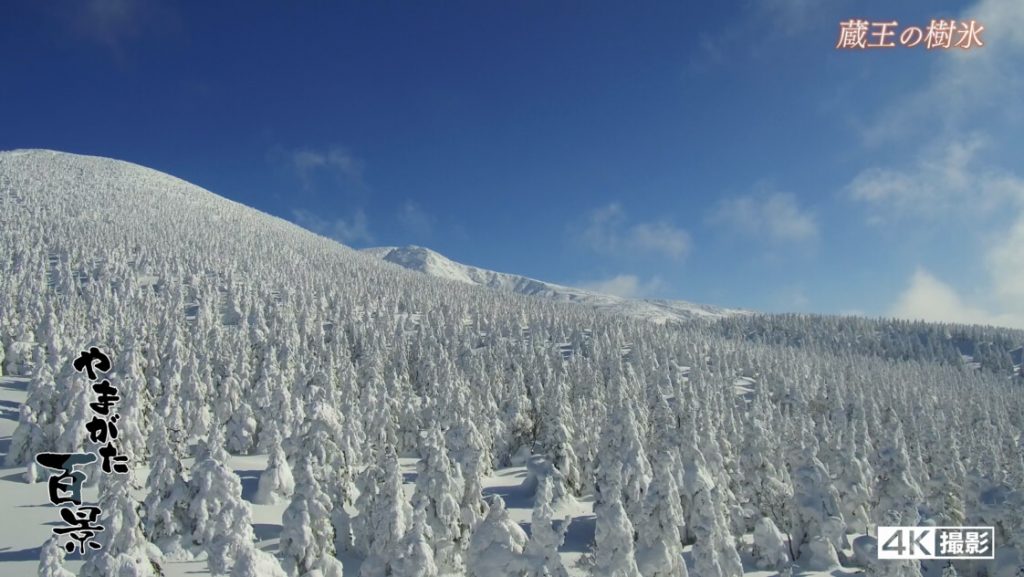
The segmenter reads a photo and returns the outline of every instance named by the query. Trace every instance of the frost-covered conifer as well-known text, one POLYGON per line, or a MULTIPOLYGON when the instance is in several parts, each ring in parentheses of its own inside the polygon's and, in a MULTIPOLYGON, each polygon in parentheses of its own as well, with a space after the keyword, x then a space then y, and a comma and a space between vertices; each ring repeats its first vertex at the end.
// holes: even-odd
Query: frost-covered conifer
POLYGON ((610 409, 601 432, 601 447, 598 452, 599 460, 596 482, 595 507, 606 501, 618 500, 632 520, 642 518, 643 497, 650 479, 650 466, 643 448, 633 411, 628 402, 623 397, 610 409))
POLYGON ((241 496, 242 488, 240 479, 226 464, 227 455, 223 448, 223 438, 216 427, 211 429, 210 437, 202 444, 188 484, 189 507, 188 511, 189 525, 187 529, 193 545, 207 551, 210 570, 225 575, 233 564, 235 555, 253 542, 255 537, 251 523, 250 505, 241 496))
POLYGON ((756 522, 753 534, 753 543, 752 554, 757 567, 763 569, 783 569, 790 561, 788 540, 769 517, 763 517, 756 522))
POLYGON ((562 562, 559 552, 571 521, 571 516, 565 516, 557 530, 552 524, 554 512, 552 506, 553 493, 551 478, 546 476, 539 479, 531 519, 531 534, 524 550, 528 565, 526 577, 568 577, 568 573, 562 562))
POLYGON ((415 509, 413 517, 413 521, 396 552, 396 558, 393 564, 391 576, 396 577, 437 577, 439 572, 434 560, 435 556, 431 543, 434 539, 431 534, 431 530, 426 521, 426 515, 423 509, 415 509))
MULTIPOLYGON (((183 422, 181 426, 187 433, 189 439, 198 438, 203 438, 210 434, 210 429, 223 427, 224 421, 219 420, 214 423, 214 416, 211 410, 210 396, 211 380, 210 367, 206 365, 200 366, 194 351, 188 351, 183 364, 177 387, 180 392, 180 397, 175 402, 182 415, 183 422)), ((179 427, 171 421, 167 426, 179 427)), ((230 395, 236 394, 232 391, 226 392, 230 395)), ((222 430, 219 434, 224 435, 222 430)))
MULTIPOLYGON (((962 526, 966 520, 966 508, 964 502, 965 489, 964 485, 966 474, 963 466, 957 438, 952 434, 943 439, 941 448, 934 451, 929 455, 932 461, 933 469, 926 486, 922 488, 927 503, 928 515, 938 526, 962 526)), ((932 435, 940 437, 939 430, 933 430, 932 435)))
POLYGON ((676 466, 674 456, 665 448, 655 459, 653 476, 646 493, 643 511, 643 518, 637 528, 638 538, 636 548, 637 565, 643 577, 686 577, 688 573, 682 557, 682 539, 680 530, 685 522, 675 478, 676 466))
POLYGON ((541 444, 546 454, 552 463, 560 472, 565 480, 566 486, 573 495, 580 496, 583 486, 581 464, 573 446, 574 434, 568 396, 564 382, 558 378, 546 393, 545 400, 545 416, 542 421, 544 434, 541 444))
POLYGON ((792 527, 790 531, 793 549, 801 566, 813 570, 825 570, 839 564, 838 551, 842 546, 842 539, 845 534, 845 526, 839 506, 838 494, 824 465, 817 457, 816 444, 813 439, 806 439, 804 448, 799 451, 792 475, 794 490, 792 509, 792 527))
POLYGON ((509 516, 503 500, 499 497, 495 497, 490 501, 487 515, 475 529, 466 556, 466 567, 467 577, 521 577, 525 570, 526 562, 524 551, 528 539, 524 531, 509 516))
POLYGON ((595 508, 596 521, 594 555, 592 574, 596 576, 619 577, 641 577, 635 556, 634 539, 634 528, 619 498, 612 496, 595 508))
POLYGON ((162 419, 158 419, 154 422, 150 435, 150 470, 146 482, 146 495, 143 505, 143 531, 147 539, 158 546, 166 555, 173 555, 182 552, 182 537, 191 537, 186 529, 189 519, 189 487, 182 475, 183 465, 171 445, 162 419))
POLYGON ((236 561, 231 570, 230 577, 289 577, 274 556, 253 546, 243 548, 238 552, 236 561))
POLYGON ((696 539, 693 549, 693 555, 697 572, 700 577, 739 577, 743 574, 741 561, 735 547, 722 506, 722 501, 715 486, 705 485, 698 489, 691 499, 692 510, 689 527, 696 539))
POLYGON ((159 563, 161 556, 158 549, 147 541, 143 533, 137 508, 138 504, 131 492, 133 473, 126 474, 111 474, 104 477, 100 490, 100 497, 98 505, 103 513, 103 522, 104 530, 96 534, 96 541, 102 548, 88 557, 80 572, 80 577, 106 577, 110 575, 121 575, 125 567, 131 567, 131 574, 137 577, 146 577, 160 575, 159 563))
POLYGON ((402 490, 402 476, 393 446, 388 445, 378 452, 378 461, 373 475, 378 481, 375 494, 370 501, 356 502, 361 505, 358 519, 363 518, 359 524, 361 533, 356 535, 357 542, 366 547, 368 553, 361 568, 362 577, 373 577, 377 575, 387 575, 391 568, 397 550, 411 520, 412 510, 402 490))
POLYGON ((222 384, 226 388, 238 390, 240 397, 235 404, 227 420, 227 446, 235 454, 250 454, 257 448, 258 436, 258 422, 251 403, 245 396, 246 392, 244 386, 237 384, 237 380, 230 377, 222 384))
POLYGON ((49 365, 43 364, 28 384, 26 401, 21 405, 18 425, 13 432, 9 449, 4 461, 8 468, 31 463, 37 453, 47 450, 52 450, 54 441, 58 435, 56 402, 59 398, 54 380, 54 374, 49 365))
POLYGON ((318 480, 327 497, 331 501, 326 505, 330 509, 338 509, 350 501, 351 488, 350 455, 346 455, 339 444, 346 436, 345 427, 336 409, 323 402, 322 390, 313 394, 306 410, 307 418, 300 435, 293 439, 288 450, 291 461, 300 461, 305 454, 310 456, 314 475, 318 480))
POLYGON ((898 420, 889 419, 889 433, 883 437, 883 445, 877 456, 875 495, 876 500, 872 512, 872 520, 878 525, 915 526, 919 520, 919 507, 923 496, 921 491, 911 474, 909 458, 907 454, 901 425, 898 420), (885 520, 897 522, 886 524, 885 520))
POLYGON ((843 458, 837 461, 840 467, 835 483, 840 503, 843 518, 847 525, 848 530, 858 533, 865 533, 871 518, 869 513, 872 483, 870 468, 862 453, 853 449, 852 440, 844 445, 843 458))
POLYGON ((426 432, 421 444, 422 457, 418 464, 415 490, 412 500, 412 508, 421 510, 431 531, 438 569, 443 573, 458 570, 462 564, 462 539, 469 529, 463 526, 460 507, 464 485, 458 465, 449 459, 443 434, 435 425, 426 432))
POLYGON ((122 453, 127 455, 134 461, 141 461, 147 458, 147 441, 151 424, 150 419, 153 410, 148 388, 143 370, 145 361, 134 339, 129 342, 123 356, 119 354, 114 364, 118 366, 114 379, 122 398, 117 409, 120 415, 119 424, 118 446, 122 453))
POLYGON ((776 524, 789 525, 789 507, 793 491, 787 480, 783 470, 778 467, 782 464, 776 462, 776 448, 773 444, 773 435, 759 418, 754 417, 739 456, 739 461, 745 482, 743 495, 749 506, 748 514, 751 521, 755 521, 764 516, 770 517, 776 524))
POLYGON ((331 523, 330 513, 324 506, 328 501, 313 473, 311 458, 307 455, 298 466, 296 470, 295 489, 291 502, 283 513, 282 528, 279 546, 279 553, 283 559, 283 565, 287 572, 294 575, 303 575, 326 564, 333 565, 341 565, 334 557, 334 530, 331 523))
POLYGON ((490 470, 491 457, 484 440, 475 425, 464 415, 459 415, 456 419, 456 424, 446 433, 446 443, 451 452, 452 460, 459 464, 463 479, 463 490, 460 501, 461 523, 464 530, 459 542, 468 543, 470 531, 486 516, 487 507, 482 497, 482 476, 490 470))
POLYGON ((40 553, 40 560, 38 568, 38 577, 75 577, 74 573, 64 567, 65 549, 59 545, 57 536, 51 536, 43 546, 40 553))
POLYGON ((260 476, 257 491, 253 499, 255 503, 267 505, 290 499, 295 489, 295 483, 290 466, 287 461, 277 430, 274 428, 268 448, 269 454, 267 468, 260 476))

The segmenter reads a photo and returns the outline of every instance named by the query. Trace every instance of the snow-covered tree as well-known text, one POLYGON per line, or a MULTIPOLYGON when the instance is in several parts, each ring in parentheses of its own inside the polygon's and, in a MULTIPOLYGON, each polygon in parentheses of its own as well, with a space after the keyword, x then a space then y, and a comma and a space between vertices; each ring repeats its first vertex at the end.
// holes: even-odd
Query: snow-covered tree
POLYGON ((58 537, 52 535, 43 546, 40 553, 40 560, 38 568, 38 577, 75 577, 75 574, 64 567, 65 549, 59 545, 58 537))
POLYGON ((762 517, 755 525, 753 536, 753 542, 752 555, 758 568, 773 570, 780 570, 790 563, 789 546, 786 537, 769 517, 762 517))
POLYGON ((546 391, 544 412, 545 416, 542 421, 544 434, 541 443, 545 453, 564 478, 568 489, 573 495, 580 496, 583 486, 581 464, 573 446, 574 433, 569 401, 565 383, 561 379, 557 379, 550 391, 546 391))
POLYGON ((825 466, 817 457, 816 442, 808 438, 804 447, 798 451, 795 467, 791 474, 793 480, 794 492, 792 508, 792 527, 790 531, 793 550, 801 566, 813 570, 824 570, 839 565, 838 552, 842 547, 842 540, 846 529, 840 509, 838 493, 825 466))
POLYGON ((378 454, 378 459, 368 479, 376 480, 375 490, 366 483, 363 487, 369 490, 363 494, 369 494, 373 490, 372 498, 362 499, 363 493, 356 505, 360 507, 359 516, 352 521, 358 520, 359 531, 355 539, 366 549, 367 555, 361 568, 362 577, 371 577, 388 574, 412 516, 412 510, 402 490, 402 476, 393 446, 387 445, 378 454))
POLYGON ((598 452, 599 460, 596 476, 595 508, 606 501, 618 500, 630 516, 630 520, 642 518, 642 512, 644 493, 650 480, 650 466, 641 442, 640 435, 632 408, 627 400, 623 397, 610 409, 601 432, 601 446, 598 452))
POLYGON ((324 507, 328 500, 314 475, 311 457, 307 456, 297 467, 294 494, 290 503, 283 513, 282 528, 279 544, 279 553, 283 560, 282 564, 288 573, 295 575, 304 575, 315 569, 327 564, 340 566, 340 562, 334 556, 334 529, 331 523, 330 512, 324 507))
POLYGON ((839 460, 839 469, 835 483, 843 518, 847 525, 848 530, 858 533, 866 533, 870 520, 870 507, 872 483, 870 466, 861 452, 854 449, 849 445, 855 442, 851 440, 844 448, 843 459, 839 460))
POLYGON ((460 502, 461 525, 464 529, 460 539, 463 544, 468 543, 469 535, 474 527, 483 519, 487 512, 487 507, 482 496, 482 476, 491 469, 491 458, 488 448, 477 427, 464 415, 460 415, 456 417, 456 425, 447 431, 447 445, 451 452, 452 460, 459 464, 463 479, 463 489, 460 502))
POLYGON ((52 369, 45 363, 28 383, 26 401, 21 405, 19 422, 12 435, 10 446, 5 459, 6 466, 11 467, 32 463, 37 453, 54 449, 54 443, 59 434, 57 419, 60 410, 57 404, 59 399, 52 369))
POLYGON ((546 476, 539 479, 531 519, 531 533, 525 549, 528 566, 526 577, 568 577, 568 573, 561 560, 559 549, 563 543, 571 521, 571 516, 566 516, 556 530, 552 523, 554 512, 552 506, 553 493, 551 478, 546 476))
POLYGON ((596 524, 593 567, 592 574, 596 576, 619 577, 642 577, 635 558, 634 537, 634 528, 619 498, 612 497, 595 507, 596 524))
POLYGON ((872 513, 872 520, 878 525, 915 526, 920 519, 919 508, 923 495, 912 475, 910 461, 906 449, 901 423, 892 415, 887 426, 888 433, 884 437, 883 446, 877 457, 875 493, 875 502, 872 513))
POLYGON ((437 577, 439 573, 434 560, 435 554, 431 544, 433 540, 430 527, 426 521, 426 513, 421 507, 414 511, 412 523, 396 553, 391 575, 395 577, 437 577))
POLYGON ((138 503, 131 493, 133 482, 133 472, 127 474, 112 474, 104 477, 100 490, 99 507, 103 513, 104 531, 97 533, 96 540, 102 549, 88 556, 80 572, 80 577, 105 577, 111 575, 122 575, 125 567, 130 567, 134 577, 146 577, 160 575, 159 563, 161 556, 158 549, 147 541, 143 534, 140 518, 137 509, 138 503))
POLYGON ((234 565, 231 570, 230 577, 289 577, 274 556, 253 546, 243 548, 239 551, 234 565))
POLYGON ((504 501, 496 496, 490 501, 487 515, 475 529, 466 556, 466 567, 467 577, 522 577, 526 567, 525 548, 528 539, 523 529, 509 517, 504 501))
POLYGON ((448 457, 444 436, 435 425, 426 432, 421 444, 422 457, 417 466, 418 473, 412 503, 413 508, 422 510, 431 531, 438 569, 443 572, 457 571, 462 565, 462 538, 469 531, 462 523, 460 505, 464 488, 463 480, 457 463, 453 463, 448 457))
POLYGON ((690 528, 697 539, 692 550, 697 573, 701 577, 740 577, 743 573, 741 560, 735 546, 722 506, 722 500, 716 488, 712 486, 704 486, 695 493, 691 500, 693 511, 690 517, 690 528))
POLYGON ((242 489, 240 478, 225 465, 227 455, 223 448, 223 439, 218 428, 212 428, 210 436, 202 445, 189 481, 188 531, 193 545, 207 552, 210 569, 213 573, 226 574, 234 562, 235 555, 253 543, 255 536, 252 526, 250 505, 241 497, 242 489))
POLYGON ((267 505, 290 499, 295 489, 295 483, 292 472, 282 447, 280 438, 275 429, 268 444, 269 457, 266 468, 259 478, 257 491, 253 499, 255 503, 267 505))
POLYGON ((762 516, 770 517, 776 525, 788 526, 790 506, 793 490, 785 473, 784 467, 780 468, 781 463, 777 459, 777 437, 760 418, 754 417, 743 443, 739 457, 739 462, 745 481, 743 495, 748 504, 748 519, 755 522, 762 516))
POLYGON ((643 519, 637 528, 638 539, 636 547, 637 568, 644 577, 685 577, 689 574, 682 557, 682 544, 681 529, 685 521, 675 477, 676 466, 674 456, 668 450, 664 449, 655 459, 653 477, 647 489, 643 511, 643 519))
POLYGON ((182 538, 190 536, 186 529, 189 519, 189 487, 181 473, 184 467, 171 445, 162 419, 158 419, 153 425, 150 435, 150 469, 146 482, 146 494, 142 510, 143 519, 142 528, 147 539, 158 546, 166 555, 177 556, 184 552, 182 538))

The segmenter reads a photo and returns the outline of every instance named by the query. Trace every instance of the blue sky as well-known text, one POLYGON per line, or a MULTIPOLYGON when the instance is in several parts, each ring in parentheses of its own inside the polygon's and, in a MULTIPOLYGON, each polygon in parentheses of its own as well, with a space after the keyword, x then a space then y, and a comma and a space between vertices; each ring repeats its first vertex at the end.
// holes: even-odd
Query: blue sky
POLYGON ((887 315, 1024 326, 1024 13, 1020 0, 874 2, 785 0, 708 3, 567 1, 323 2, 182 3, 66 1, 8 3, 0 31, 0 149, 47 148, 119 158, 166 171, 225 196, 357 246, 420 244, 469 264, 635 296, 665 297, 764 310, 887 315), (986 46, 969 51, 914 48, 837 51, 839 22, 854 17, 926 27, 932 18, 978 19, 986 46))

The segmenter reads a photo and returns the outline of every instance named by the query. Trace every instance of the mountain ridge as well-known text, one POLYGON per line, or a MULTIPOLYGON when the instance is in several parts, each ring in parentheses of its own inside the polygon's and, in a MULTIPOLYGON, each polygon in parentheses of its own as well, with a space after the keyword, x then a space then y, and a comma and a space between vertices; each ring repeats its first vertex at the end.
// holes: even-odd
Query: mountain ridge
POLYGON ((457 262, 431 249, 415 245, 408 245, 403 247, 392 246, 365 248, 362 252, 396 265, 431 276, 493 289, 564 302, 572 302, 598 310, 623 314, 633 317, 661 323, 672 321, 684 322, 699 319, 711 320, 750 312, 741 310, 674 300, 628 298, 544 281, 521 275, 499 272, 457 262))

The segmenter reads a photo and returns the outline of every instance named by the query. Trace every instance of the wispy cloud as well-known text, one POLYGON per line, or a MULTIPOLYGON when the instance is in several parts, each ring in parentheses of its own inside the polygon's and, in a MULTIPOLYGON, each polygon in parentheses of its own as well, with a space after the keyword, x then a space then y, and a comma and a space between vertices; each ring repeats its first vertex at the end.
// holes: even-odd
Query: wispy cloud
POLYGON ((1024 327, 1024 253, 1018 248, 1024 245, 1024 181, 1016 166, 1000 165, 997 152, 1019 150, 1018 128, 1024 123, 1024 102, 1018 96, 1024 89, 1024 4, 1018 0, 980 0, 964 9, 957 20, 975 20, 985 27, 982 38, 986 46, 967 51, 953 50, 943 53, 928 72, 925 79, 868 120, 860 130, 868 149, 887 143, 917 151, 907 167, 879 164, 862 169, 844 189, 847 197, 867 207, 869 224, 899 223, 901 229, 916 224, 924 230, 936 229, 939 221, 956 222, 955 234, 965 242, 977 242, 985 273, 980 279, 972 279, 972 293, 966 294, 921 267, 914 272, 889 312, 895 316, 1024 327))
POLYGON ((576 283, 577 287, 600 293, 629 298, 642 298, 653 297, 665 291, 667 287, 666 283, 659 277, 655 276, 646 281, 641 280, 638 276, 630 274, 622 274, 606 279, 576 283))
POLYGON ((779 34, 792 35, 803 31, 813 24, 820 24, 825 20, 825 16, 838 5, 846 4, 845 1, 833 0, 829 2, 822 2, 818 0, 759 0, 750 3, 748 10, 751 15, 752 23, 760 23, 761 27, 770 27, 770 31, 779 34))
POLYGON ((831 0, 824 2, 817 0, 746 0, 738 14, 732 15, 725 24, 716 28, 702 29, 698 32, 698 42, 688 61, 688 69, 699 74, 719 67, 736 58, 765 58, 777 53, 773 48, 775 44, 783 42, 803 41, 814 36, 810 32, 826 28, 830 30, 837 26, 839 19, 836 15, 837 11, 851 5, 850 0, 831 0))
POLYGON ((908 169, 872 166, 864 169, 844 188, 849 198, 864 204, 873 211, 872 222, 905 217, 933 217, 951 213, 987 213, 1010 202, 1024 198, 1024 181, 1010 173, 979 161, 979 153, 990 145, 982 134, 973 134, 961 139, 926 148, 908 169))
POLYGON ((692 244, 690 236, 685 230, 674 225, 667 220, 644 222, 630 222, 620 203, 612 203, 589 211, 580 222, 570 226, 570 232, 576 242, 597 253, 618 256, 637 253, 667 257, 674 260, 682 260, 689 254, 692 244))
POLYGON ((279 152, 278 156, 283 156, 286 163, 300 179, 305 187, 310 188, 318 175, 325 174, 339 182, 363 186, 363 163, 347 149, 342 147, 331 147, 326 149, 303 148, 279 152))
MULTIPOLYGON (((1024 207, 1018 210, 1016 219, 1008 233, 998 235, 989 241, 990 245, 985 255, 985 263, 990 275, 994 297, 1006 310, 1014 312, 1020 318, 1024 319, 1024 207)), ((1023 329, 1024 323, 1018 323, 1023 329)))
POLYGON ((44 3, 43 9, 65 25, 71 33, 86 40, 108 48, 117 59, 123 59, 128 55, 127 44, 176 31, 181 25, 173 4, 156 0, 77 0, 50 3, 44 3))
POLYGON ((978 242, 986 276, 975 281, 980 293, 971 297, 965 297, 923 268, 914 273, 907 288, 899 297, 891 312, 894 316, 1024 327, 1024 246, 1024 179, 1015 174, 984 163, 978 158, 983 147, 979 139, 929 151, 910 169, 870 168, 863 171, 845 188, 851 198, 869 207, 869 223, 880 225, 918 226, 933 227, 944 218, 947 231, 950 218, 956 221, 955 233, 966 242, 978 242), (1007 217, 1011 224, 1005 229, 1007 217))
POLYGON ((369 222, 363 210, 358 210, 347 218, 341 217, 329 220, 308 210, 295 208, 292 212, 292 220, 300 226, 318 234, 334 239, 344 244, 374 243, 374 238, 369 229, 369 222))
POLYGON ((436 220, 433 216, 420 207, 415 201, 407 200, 401 204, 397 214, 397 218, 400 224, 409 232, 419 237, 428 237, 432 235, 436 220))
POLYGON ((811 212, 801 207, 794 194, 781 192, 757 193, 749 195, 723 199, 709 213, 707 221, 713 225, 725 227, 736 234, 760 238, 774 242, 804 242, 814 240, 820 234, 816 218, 811 212))
POLYGON ((986 27, 981 36, 986 46, 969 50, 952 50, 945 53, 935 64, 927 81, 901 97, 892 99, 892 103, 862 126, 861 133, 866 143, 872 145, 888 141, 909 139, 922 134, 955 138, 967 127, 983 118, 985 113, 993 113, 1004 120, 1013 119, 1017 122, 1024 120, 1024 102, 1018 97, 1024 90, 1024 67, 1020 66, 1024 53, 1024 3, 1019 0, 982 0, 965 9, 959 20, 975 20, 986 27))

